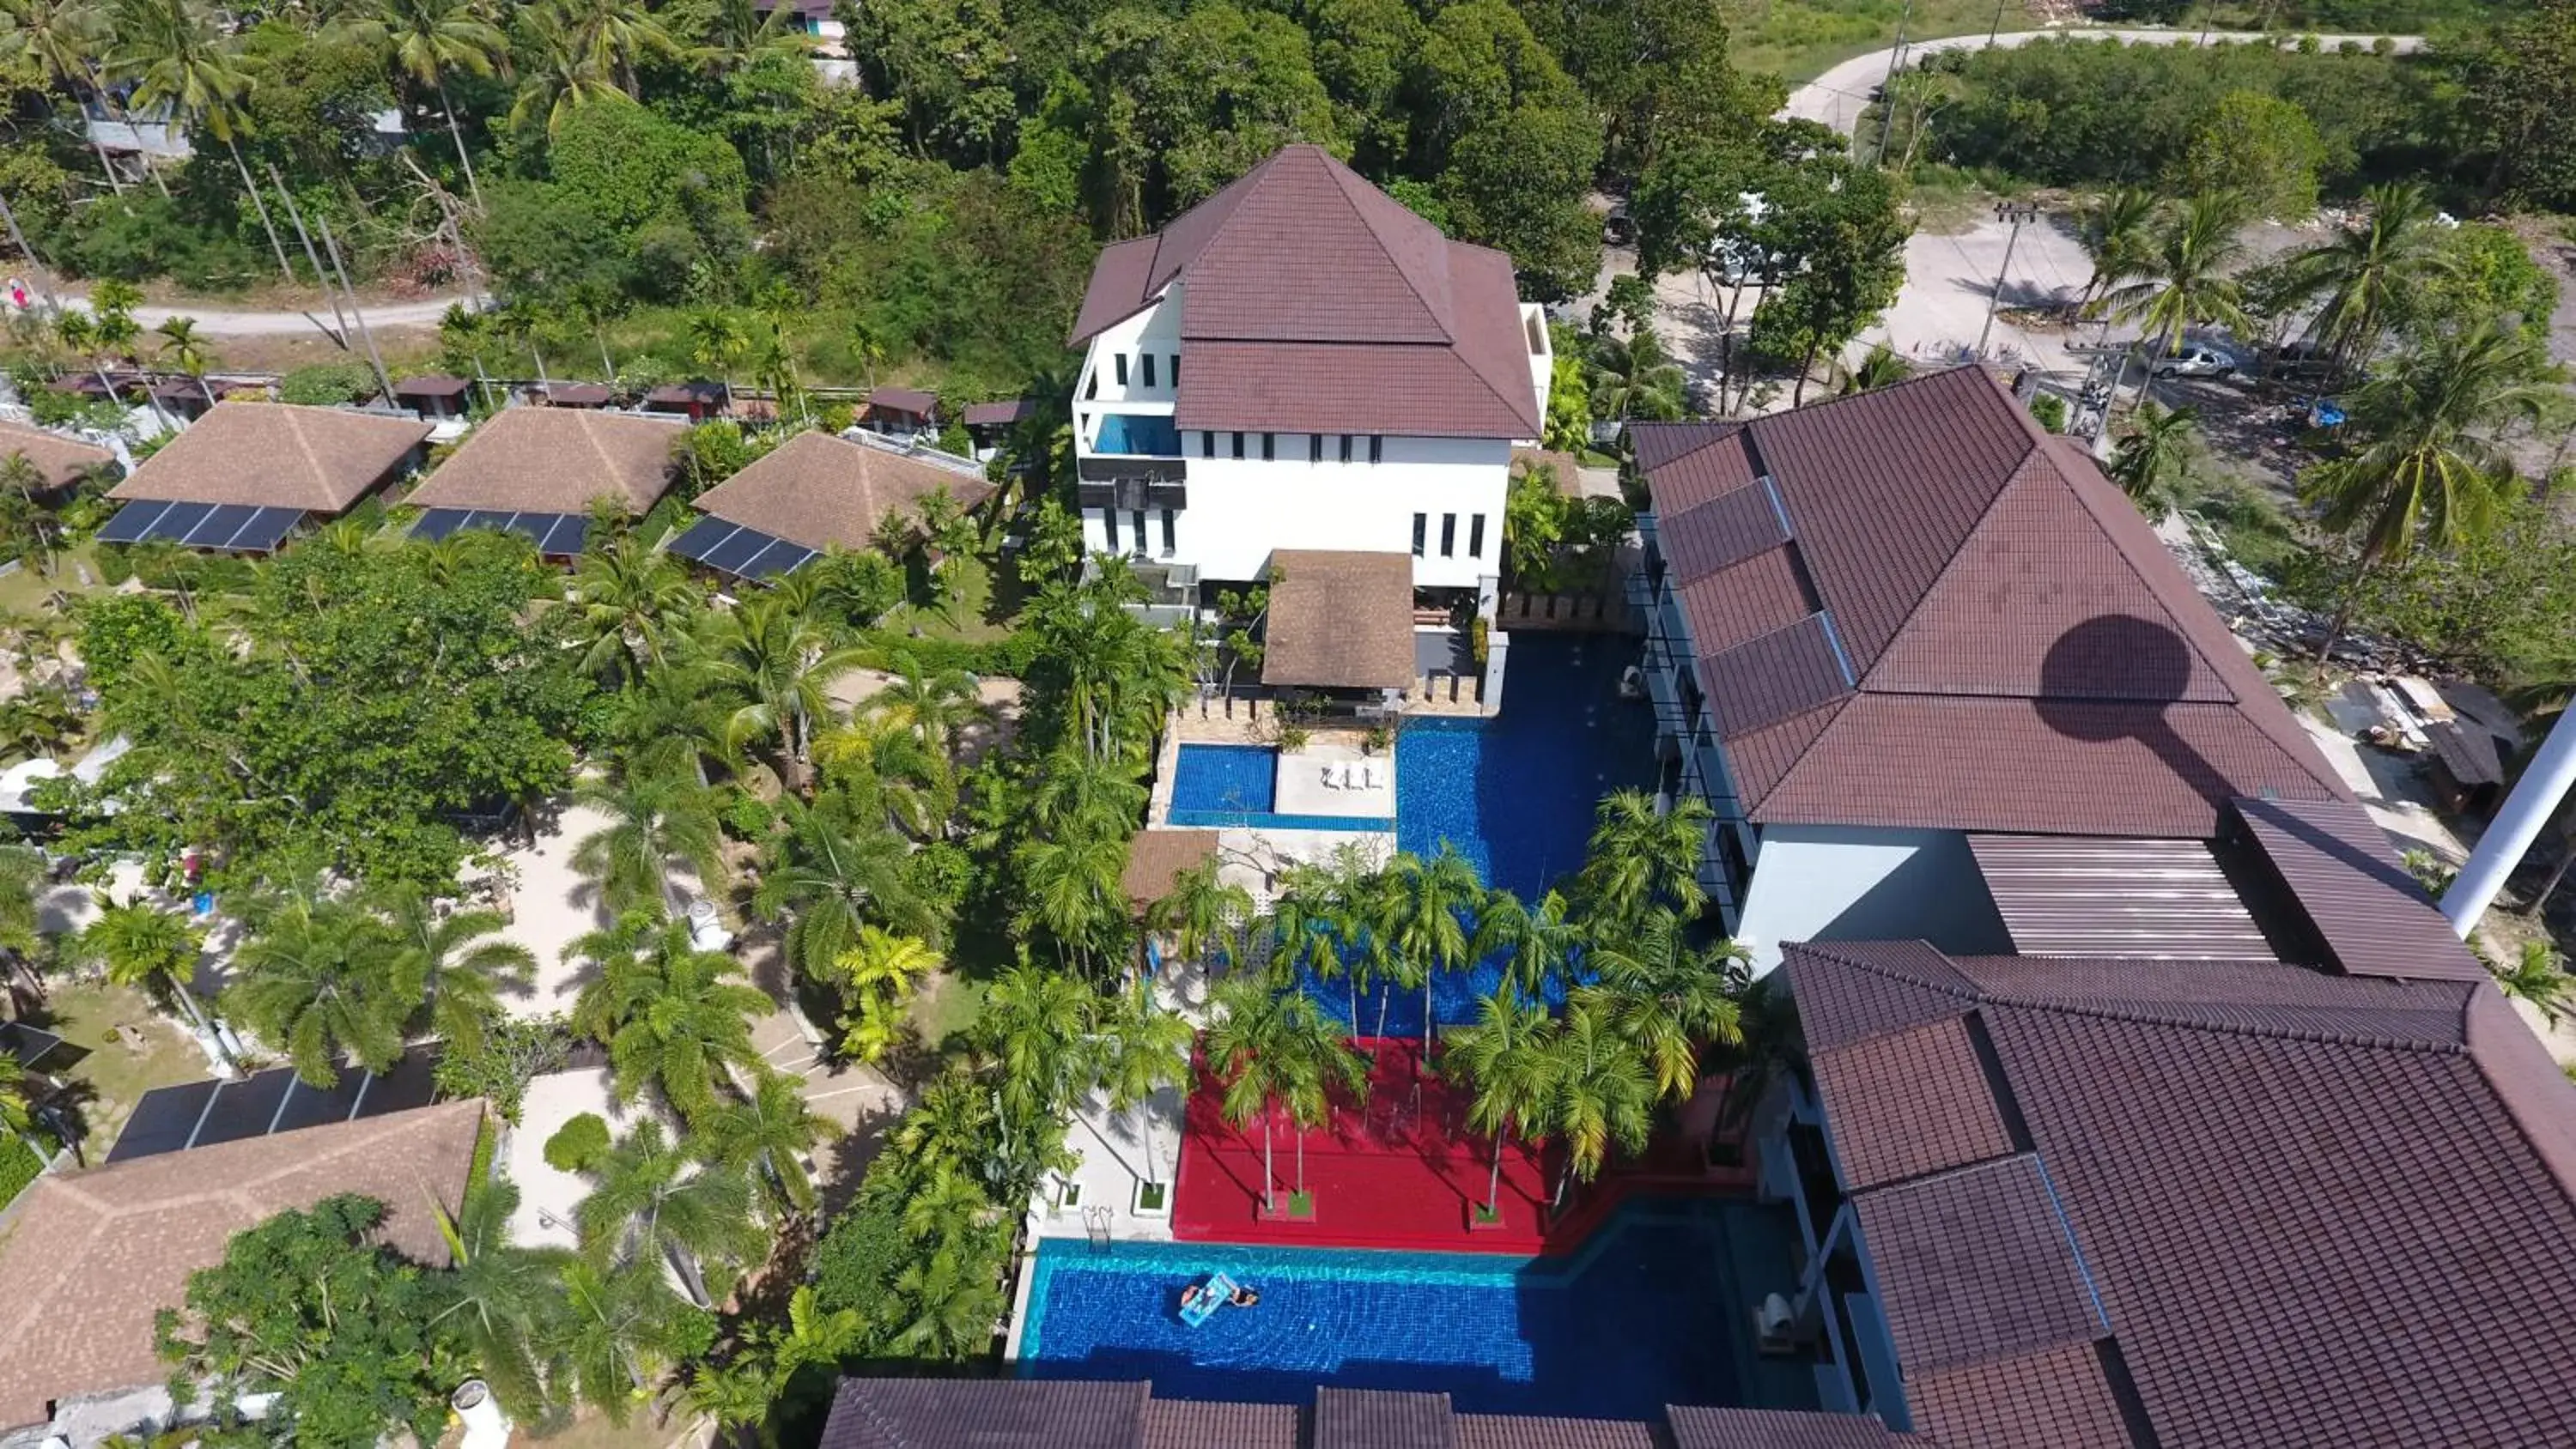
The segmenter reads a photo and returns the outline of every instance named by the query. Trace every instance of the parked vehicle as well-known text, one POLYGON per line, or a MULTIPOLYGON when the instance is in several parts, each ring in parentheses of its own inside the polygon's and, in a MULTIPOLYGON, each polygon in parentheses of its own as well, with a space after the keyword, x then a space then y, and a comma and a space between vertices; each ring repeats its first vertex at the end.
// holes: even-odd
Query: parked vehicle
POLYGON ((2234 355, 2207 344, 2186 342, 2178 351, 2156 358, 2153 364, 2153 375, 2158 378, 2186 377, 2223 379, 2233 375, 2240 366, 2234 355))

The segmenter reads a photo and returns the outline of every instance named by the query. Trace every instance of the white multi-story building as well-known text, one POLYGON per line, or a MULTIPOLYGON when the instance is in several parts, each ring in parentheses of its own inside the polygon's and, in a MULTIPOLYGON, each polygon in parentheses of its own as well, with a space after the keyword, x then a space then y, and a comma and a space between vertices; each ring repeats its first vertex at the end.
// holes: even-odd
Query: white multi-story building
POLYGON ((1083 520, 1090 549, 1194 568, 1203 582, 1261 580, 1274 549, 1411 553, 1415 587, 1471 590, 1499 571, 1511 448, 1540 434, 1553 358, 1540 308, 1519 302, 1506 255, 1450 240, 1317 147, 1288 146, 1156 234, 1109 246, 1096 265, 1072 340, 1088 349, 1073 403, 1083 520))

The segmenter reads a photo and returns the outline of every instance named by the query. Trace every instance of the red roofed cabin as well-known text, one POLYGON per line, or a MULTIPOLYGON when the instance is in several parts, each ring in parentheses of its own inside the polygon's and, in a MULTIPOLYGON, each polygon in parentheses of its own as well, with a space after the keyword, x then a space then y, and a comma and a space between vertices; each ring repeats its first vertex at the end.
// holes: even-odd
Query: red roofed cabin
POLYGON ((882 386, 870 392, 860 424, 869 430, 890 437, 935 439, 940 429, 936 394, 923 390, 882 386))

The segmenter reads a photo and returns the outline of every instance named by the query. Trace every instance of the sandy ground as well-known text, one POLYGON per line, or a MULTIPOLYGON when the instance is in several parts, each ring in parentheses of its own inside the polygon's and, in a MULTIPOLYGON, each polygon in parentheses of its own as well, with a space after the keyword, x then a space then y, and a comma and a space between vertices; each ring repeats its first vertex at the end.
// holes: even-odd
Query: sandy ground
POLYGON ((568 947, 582 936, 612 924, 593 884, 572 867, 572 856, 581 841, 607 824, 605 816, 586 806, 557 801, 533 848, 521 847, 502 852, 509 921, 502 934, 535 955, 537 963, 532 993, 505 998, 505 1010, 521 1019, 568 1013, 587 975, 567 958, 568 947))
POLYGON ((630 1109, 615 1106, 605 1067, 555 1073, 531 1079, 525 1091, 520 1124, 509 1129, 502 1156, 509 1179, 521 1190, 520 1204, 510 1220, 510 1240, 522 1246, 578 1247, 574 1214, 591 1187, 586 1177, 554 1168, 544 1160, 543 1145, 572 1118, 583 1113, 599 1114, 608 1122, 613 1137, 625 1134, 648 1109, 643 1102, 630 1109))

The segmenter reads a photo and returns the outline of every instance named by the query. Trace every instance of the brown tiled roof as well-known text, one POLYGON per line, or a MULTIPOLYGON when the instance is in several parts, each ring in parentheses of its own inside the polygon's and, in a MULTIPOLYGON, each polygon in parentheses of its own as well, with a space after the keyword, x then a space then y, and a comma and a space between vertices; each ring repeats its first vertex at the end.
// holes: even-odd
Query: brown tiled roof
POLYGON ((1674 1449, 1881 1449, 1918 1442, 1912 1436, 1892 1434, 1879 1419, 1863 1415, 1676 1406, 1668 1410, 1674 1449))
POLYGON ((2261 674, 2136 513, 2083 453, 2046 433, 1981 369, 1963 368, 1743 424, 1636 424, 1631 430, 1656 503, 1658 541, 1688 624, 1700 679, 1750 814, 1756 821, 2209 838, 2232 795, 2324 800, 2349 796, 2261 674))
POLYGON ((1272 553, 1262 675, 1264 684, 1330 688, 1404 688, 1414 683, 1416 659, 1412 620, 1412 565, 1408 555, 1393 552, 1279 550, 1272 553))
POLYGON ((701 378, 686 382, 658 385, 645 393, 644 402, 654 404, 713 406, 724 402, 728 389, 721 383, 701 378))
POLYGON ((404 378, 394 385, 394 396, 449 397, 464 394, 472 384, 466 379, 448 374, 431 374, 404 378))
POLYGON ((1072 341, 1078 344, 1142 309, 1178 281, 1186 368, 1177 396, 1175 422, 1184 429, 1242 429, 1507 438, 1535 437, 1541 429, 1529 348, 1508 256, 1450 240, 1315 145, 1286 146, 1152 237, 1110 246, 1097 262, 1072 341))
POLYGON ((1302 1411, 1295 1406, 1283 1405, 1153 1399, 1145 1405, 1140 1449, 1305 1449, 1306 1442, 1302 1411))
POLYGON ((1982 1042, 1998 1115, 2016 1126, 2014 1150, 1852 1196, 1897 1347, 1916 1428, 1942 1445, 2559 1444, 2576 1441, 2576 1402, 2557 1389, 2576 1366, 2576 1094, 2489 983, 2336 976, 2288 964, 1944 958, 1928 947, 1790 945, 1786 960, 1837 1154, 1880 1155, 1920 1117, 1906 1055, 1876 1049, 1878 1038, 1953 1017, 1982 1042))
POLYGON ((115 455, 106 449, 42 428, 0 420, 0 458, 16 455, 23 456, 42 473, 49 489, 69 486, 90 470, 115 461, 115 455))
POLYGON ((1455 1449, 1457 1441, 1450 1400, 1446 1393, 1423 1393, 1324 1387, 1317 1391, 1314 1418, 1314 1433, 1318 1446, 1330 1445, 1337 1449, 1455 1449))
POLYGON ((2487 973, 2435 909, 2431 899, 2406 868, 2387 835, 2360 805, 2346 801, 2310 802, 2243 799, 2235 807, 2247 835, 2285 885, 2334 964, 2349 974, 2483 981, 2487 973))
POLYGON ((219 403, 142 463, 108 495, 114 498, 293 508, 324 514, 341 513, 389 478, 427 438, 432 425, 413 419, 325 407, 228 401, 219 403))
POLYGON ((1861 1040, 1818 1060, 1818 1075, 1856 1084, 1900 1079, 1910 1084, 1909 1094, 1870 1119, 1873 1130, 1883 1123, 1887 1130, 1847 1134, 1841 1144, 1841 1163, 1846 1180, 1855 1188, 1888 1184, 2002 1156, 2014 1148, 1969 1033, 1961 1017, 1949 1016, 1926 1024, 1861 1040))
POLYGON ((1574 453, 1530 447, 1519 447, 1512 450, 1510 468, 1515 477, 1533 473, 1542 467, 1548 469, 1558 493, 1568 497, 1580 496, 1582 487, 1582 460, 1574 453))
POLYGON ((405 502, 418 507, 566 514, 585 513, 598 498, 613 498, 630 514, 646 513, 670 487, 674 467, 672 455, 683 431, 670 419, 573 409, 508 407, 481 424, 405 502))
POLYGON ((937 394, 925 390, 897 387, 881 387, 871 391, 866 402, 870 411, 882 410, 909 416, 928 417, 936 410, 937 394))
POLYGON ((1102 1383, 1059 1381, 846 1378, 841 1382, 818 1449, 1139 1449, 1149 1388, 1144 1382, 1102 1383))
POLYGON ((1149 829, 1138 832, 1132 839, 1122 881, 1124 893, 1130 902, 1140 908, 1170 895, 1179 874, 1216 858, 1220 833, 1207 829, 1149 829))
POLYGON ((448 1252, 429 1203, 459 1207, 482 1111, 480 1101, 466 1101, 270 1135, 41 1178, 28 1189, 0 1240, 0 1401, 0 1428, 43 1422, 51 1399, 161 1383, 167 1371, 153 1350, 156 1312, 181 1306, 189 1273, 220 1262, 230 1236, 282 1211, 346 1192, 377 1198, 388 1207, 381 1238, 409 1259, 443 1266, 448 1252))
POLYGON ((694 500, 697 511, 814 549, 867 547, 883 518, 909 515, 921 501, 944 487, 960 504, 972 508, 992 493, 985 480, 816 430, 797 435, 694 500))
POLYGON ((1642 1422, 1511 1415, 1457 1415, 1453 1419, 1456 1449, 1666 1449, 1666 1441, 1653 1425, 1642 1422))
POLYGON ((962 411, 960 422, 969 427, 984 427, 1007 426, 1024 420, 1034 415, 1038 408, 1035 400, 1026 398, 968 404, 962 411))

